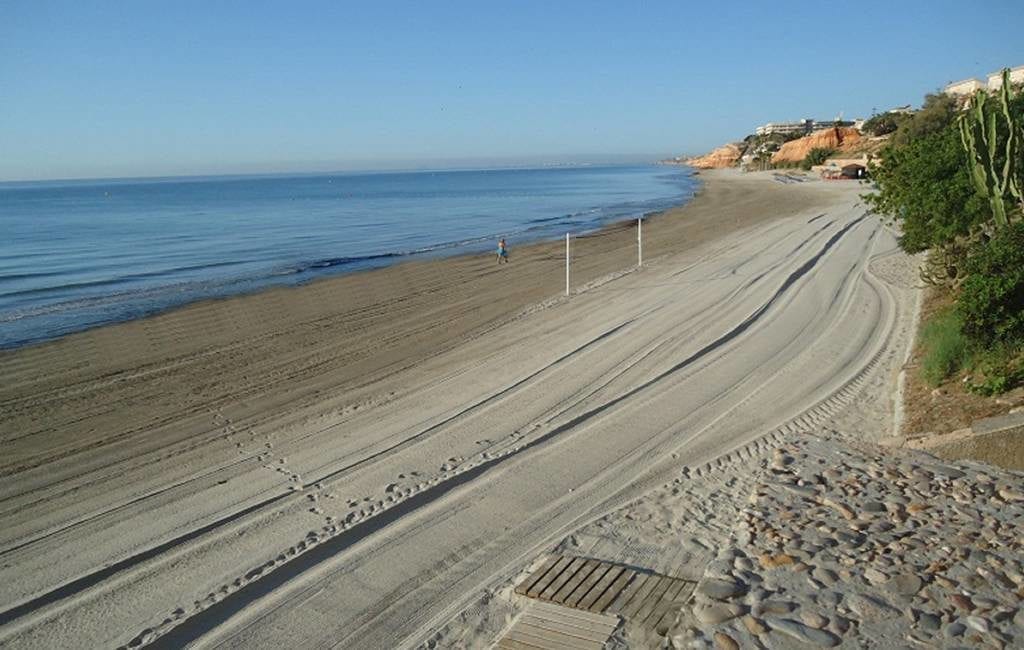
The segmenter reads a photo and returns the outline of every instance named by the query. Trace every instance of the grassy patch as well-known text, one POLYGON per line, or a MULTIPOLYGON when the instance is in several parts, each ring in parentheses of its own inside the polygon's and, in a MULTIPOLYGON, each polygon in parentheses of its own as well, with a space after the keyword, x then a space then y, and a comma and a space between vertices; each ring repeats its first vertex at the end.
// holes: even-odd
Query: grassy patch
POLYGON ((967 340, 962 331, 962 321, 953 309, 945 309, 932 314, 922 326, 920 337, 920 344, 923 351, 921 362, 922 373, 925 380, 929 385, 936 387, 961 369, 969 365, 970 357, 967 340))
POLYGON ((969 375, 964 387, 975 394, 990 396, 997 395, 1024 383, 1024 348, 1009 344, 997 344, 982 348, 972 346, 963 332, 963 321, 954 308, 947 307, 934 311, 922 324, 919 346, 922 353, 920 360, 922 378, 931 387, 936 388, 961 371, 965 371, 969 375))
POLYGON ((926 382, 922 370, 925 353, 922 332, 924 325, 932 320, 935 315, 954 308, 955 302, 950 292, 931 287, 925 291, 921 307, 921 323, 909 366, 914 370, 907 373, 904 395, 904 418, 902 432, 909 434, 919 434, 925 432, 946 433, 969 426, 976 420, 1002 414, 1007 411, 1007 407, 994 399, 968 390, 968 386, 960 381, 948 380, 937 388, 926 382))

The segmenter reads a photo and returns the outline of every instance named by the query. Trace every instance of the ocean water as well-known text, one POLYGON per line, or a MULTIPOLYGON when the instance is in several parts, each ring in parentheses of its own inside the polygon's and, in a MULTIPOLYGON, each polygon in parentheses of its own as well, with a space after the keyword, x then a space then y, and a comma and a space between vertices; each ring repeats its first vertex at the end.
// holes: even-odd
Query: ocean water
POLYGON ((13 348, 104 324, 136 318, 205 298, 229 296, 271 286, 300 284, 318 277, 381 266, 416 257, 491 251, 501 235, 507 237, 512 252, 517 244, 594 230, 607 223, 664 209, 689 199, 698 183, 686 168, 640 165, 498 170, 149 179, 0 184, 0 348, 13 348))

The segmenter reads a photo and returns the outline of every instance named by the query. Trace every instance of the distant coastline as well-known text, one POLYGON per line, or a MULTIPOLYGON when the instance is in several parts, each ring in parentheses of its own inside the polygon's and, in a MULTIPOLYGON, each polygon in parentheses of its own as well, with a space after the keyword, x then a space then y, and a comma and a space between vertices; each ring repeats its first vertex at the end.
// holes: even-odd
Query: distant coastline
POLYGON ((569 156, 561 158, 518 159, 514 158, 488 159, 482 158, 459 160, 418 161, 368 162, 360 165, 312 164, 292 170, 266 169, 196 172, 185 172, 128 175, 116 174, 93 176, 80 176, 72 175, 49 178, 24 178, 0 179, 0 189, 12 185, 59 184, 135 182, 153 182, 187 180, 225 180, 255 178, 284 178, 295 177, 448 172, 500 171, 513 170, 537 170, 555 168, 631 166, 655 164, 664 154, 632 154, 606 155, 569 156))

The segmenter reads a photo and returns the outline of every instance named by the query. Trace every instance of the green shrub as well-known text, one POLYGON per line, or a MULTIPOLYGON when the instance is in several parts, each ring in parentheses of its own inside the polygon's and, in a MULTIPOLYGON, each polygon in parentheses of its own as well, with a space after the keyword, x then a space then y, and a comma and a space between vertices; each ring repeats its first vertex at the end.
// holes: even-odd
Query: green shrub
POLYGON ((895 132, 901 124, 912 118, 910 114, 896 112, 894 113, 884 113, 873 116, 864 123, 861 130, 869 135, 880 136, 895 132))
POLYGON ((957 311, 962 321, 964 334, 980 349, 1001 345, 1018 346, 1024 345, 1024 223, 1018 222, 999 232, 988 242, 977 245, 968 257, 965 269, 966 273, 957 302, 957 311))
POLYGON ((968 234, 972 226, 986 221, 990 215, 987 203, 978 193, 971 180, 958 130, 951 122, 939 131, 916 139, 903 146, 888 146, 881 151, 879 163, 870 167, 878 191, 865 197, 867 202, 876 212, 893 217, 899 221, 903 230, 900 242, 902 248, 911 253, 949 244, 959 236, 968 234))
POLYGON ((813 166, 822 164, 834 153, 832 149, 824 148, 814 148, 810 150, 801 164, 802 169, 809 170, 813 166))
POLYGON ((931 385, 936 386, 965 366, 969 360, 968 342, 962 331, 962 324, 959 316, 954 309, 948 309, 935 314, 923 325, 920 335, 923 352, 922 371, 925 381, 931 385))
POLYGON ((956 118, 959 113, 957 106, 957 99, 953 96, 942 93, 926 95, 922 108, 911 115, 906 120, 901 121, 892 139, 893 145, 902 146, 936 133, 943 131, 946 127, 955 125, 956 118))
POLYGON ((968 390, 974 393, 989 396, 1005 392, 1024 382, 1024 359, 1021 348, 1008 345, 1001 345, 987 350, 976 352, 971 364, 971 379, 967 385, 968 390))

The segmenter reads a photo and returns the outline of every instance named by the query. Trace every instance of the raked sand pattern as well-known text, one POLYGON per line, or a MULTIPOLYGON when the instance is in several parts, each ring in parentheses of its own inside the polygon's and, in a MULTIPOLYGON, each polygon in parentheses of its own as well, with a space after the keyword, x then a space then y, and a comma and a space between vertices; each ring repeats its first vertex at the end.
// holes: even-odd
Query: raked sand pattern
MULTIPOLYGON (((697 230, 652 221, 649 234, 665 236, 642 271, 622 274, 634 252, 629 231, 620 232, 621 259, 601 273, 602 252, 619 236, 579 243, 580 293, 557 300, 557 272, 550 291, 531 281, 558 267, 557 247, 525 251, 499 272, 491 259, 399 267, 364 278, 380 294, 347 293, 351 279, 197 307, 112 329, 124 343, 102 331, 0 359, 11 381, 3 393, 5 464, 0 496, 4 525, 0 541, 0 642, 8 647, 153 646, 399 648, 421 644, 456 645, 463 631, 478 642, 506 620, 480 601, 501 605, 504 587, 548 548, 577 531, 579 549, 603 536, 589 525, 653 490, 679 491, 673 510, 686 511, 687 555, 667 544, 665 566, 698 578, 740 511, 728 494, 747 495, 776 438, 838 419, 903 352, 894 343, 907 316, 907 292, 871 270, 896 252, 895 238, 859 203, 860 186, 777 182, 768 175, 708 175, 708 189, 680 214, 694 217, 697 230), (132 348, 146 332, 174 333, 174 348, 132 348), (734 233, 685 245, 679 235, 717 227, 734 233), (505 316, 494 304, 505 289, 514 309, 505 316), (115 360, 137 359, 130 368, 111 367, 115 360)), ((667 538, 654 511, 601 542, 640 559, 667 538)))
MULTIPOLYGON (((871 260, 870 273, 887 284, 899 311, 886 346, 852 380, 827 399, 776 430, 706 464, 684 468, 679 476, 570 534, 553 550, 651 569, 695 581, 693 596, 672 621, 654 629, 625 618, 607 647, 628 648, 970 647, 1017 648, 1024 636, 1024 475, 976 463, 945 463, 925 454, 871 444, 892 434, 896 382, 916 320, 917 259, 896 253, 871 260)), ((484 647, 518 619, 524 603, 506 588, 491 592, 437 633, 424 647, 484 647)))

